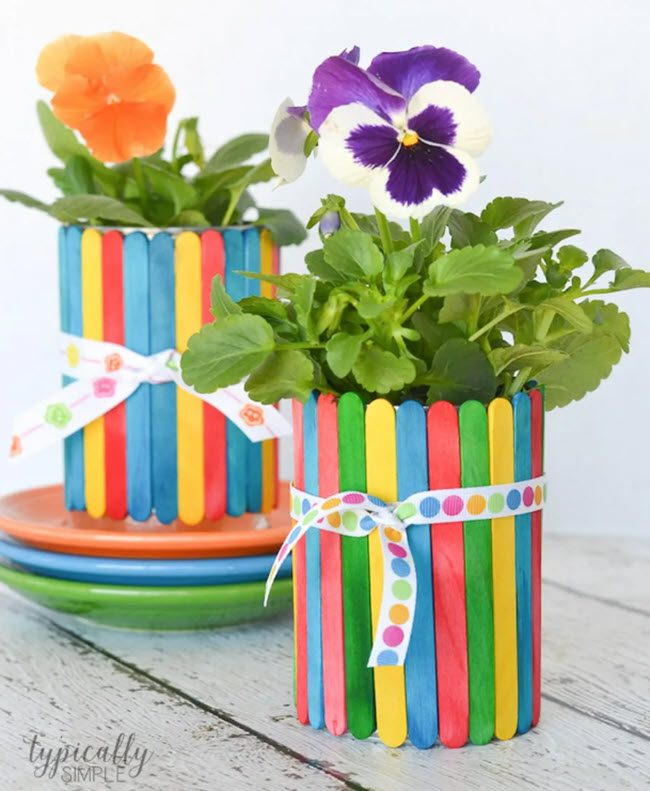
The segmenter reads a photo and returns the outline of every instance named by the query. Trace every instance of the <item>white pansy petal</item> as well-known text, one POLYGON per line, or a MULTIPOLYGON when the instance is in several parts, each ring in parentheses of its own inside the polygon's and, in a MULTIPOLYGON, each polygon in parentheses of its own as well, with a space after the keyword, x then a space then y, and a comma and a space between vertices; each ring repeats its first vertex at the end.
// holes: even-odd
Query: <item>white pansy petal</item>
MULTIPOLYGON (((409 124, 413 121, 413 129, 417 131, 417 118, 431 106, 447 109, 451 111, 456 127, 454 139, 447 143, 474 156, 480 155, 489 144, 492 134, 491 124, 483 107, 476 97, 463 86, 455 82, 441 80, 423 85, 410 100, 407 110, 409 124)), ((424 131, 420 136, 426 139, 424 131)), ((448 142, 442 140, 430 142, 448 142)))
POLYGON ((457 175, 435 169, 430 163, 404 161, 401 154, 389 166, 375 173, 369 185, 370 197, 374 206, 386 214, 395 218, 422 218, 437 206, 442 205, 453 207, 461 205, 477 190, 480 184, 480 170, 474 158, 459 149, 446 147, 432 147, 436 152, 445 152, 445 160, 449 154, 459 163, 459 169, 463 176, 458 182, 458 187, 450 192, 444 187, 457 175), (445 189, 446 195, 441 189, 445 189))
POLYGON ((287 109, 293 105, 292 99, 288 98, 279 106, 272 123, 269 140, 269 150, 271 158, 271 164, 274 171, 284 182, 292 182, 299 178, 305 169, 307 160, 304 153, 304 147, 306 139, 311 129, 306 121, 289 113, 287 109))
POLYGON ((354 103, 338 107, 331 111, 320 128, 319 154, 331 174, 337 179, 347 184, 356 185, 367 185, 376 169, 385 165, 395 154, 399 148, 397 131, 383 119, 363 104, 354 103))

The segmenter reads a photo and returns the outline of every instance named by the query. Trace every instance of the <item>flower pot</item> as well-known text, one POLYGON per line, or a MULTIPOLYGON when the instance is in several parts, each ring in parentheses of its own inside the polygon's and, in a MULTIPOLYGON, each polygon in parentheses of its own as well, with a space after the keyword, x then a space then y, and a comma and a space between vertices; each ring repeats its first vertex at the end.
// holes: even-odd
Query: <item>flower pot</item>
MULTIPOLYGON (((220 518, 225 512, 236 517, 247 511, 264 512, 273 509, 277 494, 277 451, 275 439, 253 444, 218 411, 172 383, 141 385, 126 401, 65 440, 65 503, 68 510, 87 510, 92 516, 146 520, 154 514, 163 523, 178 519, 189 524, 220 518)), ((273 295, 268 285, 235 273, 239 270, 277 272, 279 255, 268 231, 241 227, 222 230, 138 230, 68 226, 59 230, 61 329, 70 334, 117 343, 146 356, 174 347, 183 352, 190 336, 213 318, 210 312, 210 289, 213 276, 221 274, 233 299, 255 294, 273 295)))
MULTIPOLYGON (((338 735, 348 731, 361 740, 376 732, 385 744, 396 747, 408 739, 418 748, 429 748, 438 741, 449 747, 507 739, 536 725, 540 708, 540 613, 541 509, 513 517, 515 495, 505 486, 500 496, 428 497, 409 512, 424 518, 391 538, 396 574, 406 578, 390 590, 406 602, 390 609, 391 624, 380 636, 388 648, 378 667, 367 667, 382 604, 383 565, 381 525, 364 537, 345 535, 359 524, 343 510, 329 523, 334 530, 309 529, 294 547, 295 693, 298 720, 338 735), (404 665, 395 664, 393 656, 403 637, 402 623, 414 618, 404 665), (408 569, 399 540, 408 540, 414 569, 408 569), (450 517, 450 522, 426 524, 437 514, 450 517), (453 521, 453 514, 473 515, 473 521, 453 521), (417 581, 417 592, 409 588, 413 573, 417 581)), ((543 469, 543 394, 536 390, 509 400, 497 398, 486 407, 471 400, 458 408, 441 401, 426 409, 412 400, 395 407, 381 398, 365 406, 357 395, 314 396, 304 405, 294 403, 295 487, 307 493, 330 498, 338 492, 360 491, 391 504, 423 491, 499 485, 541 477, 543 469)), ((542 504, 543 488, 520 485, 516 495, 535 509, 542 504)), ((327 503, 349 502, 344 497, 330 499, 327 503)))

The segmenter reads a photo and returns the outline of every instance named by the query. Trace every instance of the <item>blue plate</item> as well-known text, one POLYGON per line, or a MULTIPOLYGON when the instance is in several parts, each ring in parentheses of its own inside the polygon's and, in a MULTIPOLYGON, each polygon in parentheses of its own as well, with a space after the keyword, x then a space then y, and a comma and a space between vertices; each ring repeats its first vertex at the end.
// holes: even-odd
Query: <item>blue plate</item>
MULTIPOLYGON (((123 585, 162 586, 192 586, 230 584, 265 580, 276 556, 270 555, 221 558, 165 560, 109 558, 56 553, 32 548, 4 538, 0 542, 0 555, 20 567, 38 575, 77 581, 123 585)), ((286 578, 291 576, 291 561, 288 556, 280 569, 277 577, 286 578)))

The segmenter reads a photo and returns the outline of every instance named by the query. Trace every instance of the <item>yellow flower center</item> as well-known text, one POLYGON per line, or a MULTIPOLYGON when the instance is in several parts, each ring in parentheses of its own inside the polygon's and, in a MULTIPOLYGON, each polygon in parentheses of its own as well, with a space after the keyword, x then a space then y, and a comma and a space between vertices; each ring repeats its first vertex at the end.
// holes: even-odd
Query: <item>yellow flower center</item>
POLYGON ((419 142, 419 138, 417 134, 413 132, 407 131, 404 135, 401 142, 403 146, 407 147, 411 147, 419 142))

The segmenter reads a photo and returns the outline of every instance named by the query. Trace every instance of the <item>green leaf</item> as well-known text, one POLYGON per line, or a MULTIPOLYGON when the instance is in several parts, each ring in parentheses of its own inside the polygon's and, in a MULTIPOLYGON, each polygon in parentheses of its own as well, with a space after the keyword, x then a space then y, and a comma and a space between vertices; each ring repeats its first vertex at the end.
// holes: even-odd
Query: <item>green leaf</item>
POLYGON ((291 211, 284 209, 259 208, 259 214, 257 219, 255 225, 266 228, 270 231, 274 241, 278 246, 296 245, 301 243, 306 239, 307 235, 305 228, 291 211))
POLYGON ((364 345, 361 350, 352 370, 357 381, 367 392, 385 394, 402 388, 415 378, 416 370, 412 361, 405 357, 398 357, 392 353, 374 345, 364 345))
MULTIPOLYGON (((351 212, 351 216, 358 226, 359 230, 379 239, 380 235, 376 216, 351 212)), ((407 243, 411 241, 411 236, 402 226, 395 222, 389 220, 388 225, 392 240, 407 243)), ((341 198, 344 207, 345 202, 341 198)), ((339 196, 329 196, 333 198, 339 196)))
POLYGON ((238 315, 243 312, 242 308, 228 295, 221 275, 216 275, 213 279, 211 285, 211 312, 215 319, 221 319, 231 315, 238 315))
POLYGON ((553 204, 542 201, 533 201, 523 198, 502 197, 495 199, 484 208, 480 216, 481 220, 495 230, 514 228, 517 236, 530 236, 536 227, 551 211, 563 204, 561 202, 553 204))
POLYGON ((496 380, 492 365, 476 343, 471 343, 464 339, 451 339, 442 344, 434 356, 432 366, 423 379, 429 386, 427 397, 429 404, 442 399, 457 405, 472 398, 484 403, 492 399, 496 391, 496 380))
POLYGON ((282 275, 268 274, 264 274, 242 271, 241 273, 243 276, 269 283, 277 287, 283 294, 292 295, 303 280, 307 279, 312 279, 310 275, 304 275, 292 273, 287 273, 282 275))
POLYGON ((551 311, 561 317, 571 326, 577 330, 584 333, 590 333, 593 328, 593 323, 581 306, 568 297, 558 296, 540 302, 535 308, 535 312, 539 315, 547 311, 551 311))
POLYGON ((583 250, 573 245, 565 245, 558 250, 557 255, 559 270, 562 274, 569 274, 586 263, 589 259, 588 254, 583 250))
POLYGON ((597 388, 602 381, 609 376, 614 365, 618 363, 623 351, 627 351, 629 340, 629 320, 626 314, 619 311, 615 305, 596 301, 582 305, 594 321, 594 331, 589 335, 574 333, 559 340, 553 344, 555 348, 565 352, 567 356, 564 360, 545 369, 537 378, 538 382, 545 387, 545 402, 548 409, 565 406, 573 401, 580 399, 597 388))
POLYGON ((299 283, 293 293, 292 300, 298 323, 306 332, 307 338, 312 339, 315 337, 314 317, 312 312, 316 287, 316 281, 312 278, 303 280, 299 283))
POLYGON ((546 232, 536 232, 530 239, 530 249, 537 249, 545 247, 552 248, 560 242, 566 239, 581 233, 579 229, 565 229, 561 230, 546 232))
POLYGON ((331 282, 343 283, 350 280, 375 278, 382 270, 384 262, 382 253, 372 240, 370 234, 343 228, 324 241, 323 251, 325 264, 336 274, 337 280, 331 282))
POLYGON ((386 263, 384 273, 384 281, 397 285, 407 272, 414 267, 416 255, 422 248, 424 240, 420 240, 406 247, 388 254, 386 258, 386 263))
POLYGON ((395 304, 395 299, 385 297, 375 292, 365 291, 359 300, 357 309, 360 316, 365 319, 371 320, 376 318, 386 311, 392 309, 395 304))
POLYGON ((324 251, 320 249, 308 252, 305 256, 305 263, 309 272, 315 276, 329 283, 338 284, 345 281, 341 279, 340 274, 325 261, 324 251))
POLYGON ((66 162, 73 156, 91 157, 90 152, 77 138, 73 131, 56 118, 47 103, 40 100, 37 104, 37 113, 39 122, 48 146, 58 159, 66 162))
POLYGON ((184 145, 191 158, 199 167, 203 167, 205 161, 203 145, 198 129, 198 117, 191 117, 180 121, 179 126, 183 128, 184 136, 184 145))
POLYGON ((612 291, 620 291, 629 289, 650 287, 650 272, 644 270, 627 268, 617 270, 615 276, 614 280, 608 288, 612 291))
POLYGON ((630 265, 620 256, 608 249, 600 249, 593 255, 592 260, 594 268, 594 280, 609 271, 615 271, 627 268, 630 265))
POLYGON ((141 198, 144 204, 152 192, 158 194, 174 206, 173 213, 178 214, 184 210, 196 206, 198 196, 196 191, 184 178, 155 165, 142 162, 141 165, 148 188, 147 195, 142 195, 141 198))
POLYGON ((201 211, 193 210, 183 210, 173 218, 171 222, 172 225, 180 227, 197 227, 202 228, 209 227, 210 223, 201 211))
POLYGON ((539 345, 514 344, 516 345, 493 349, 488 356, 498 377, 504 370, 514 373, 524 368, 531 368, 536 373, 551 365, 562 361, 568 355, 564 351, 539 345))
POLYGON ((276 351, 272 352, 250 375, 246 383, 246 389, 252 399, 265 404, 273 404, 282 398, 296 398, 302 401, 306 401, 315 386, 313 362, 302 352, 297 350, 283 350, 280 346, 276 351))
POLYGON ((18 203, 24 206, 49 213, 50 207, 46 204, 39 200, 19 191, 8 189, 0 189, 0 196, 12 202, 18 203))
POLYGON ((465 322, 471 314, 475 306, 476 300, 474 296, 463 293, 451 294, 445 297, 443 304, 438 316, 439 323, 465 322))
POLYGON ((364 338, 362 334, 352 335, 342 332, 333 335, 326 345, 326 357, 327 363, 335 375, 340 378, 344 378, 349 374, 359 355, 364 338))
POLYGON ((423 239, 426 242, 429 252, 435 247, 444 235, 448 222, 453 210, 445 206, 438 206, 425 216, 421 223, 421 230, 423 239))
POLYGON ((95 194, 96 190, 93 177, 92 170, 87 158, 78 155, 74 155, 68 159, 65 165, 63 176, 67 186, 66 194, 95 194))
POLYGON ((271 354, 275 346, 273 331, 270 325, 262 318, 254 315, 241 314, 228 316, 220 321, 205 326, 197 333, 190 337, 187 349, 182 356, 181 365, 183 378, 186 383, 193 386, 200 393, 208 393, 239 382, 256 368, 271 354))
POLYGON ((449 225, 452 243, 452 248, 462 248, 482 244, 487 246, 494 245, 498 242, 497 235, 487 223, 481 220, 475 215, 471 213, 465 213, 458 210, 454 210, 449 217, 449 225))
POLYGON ((276 299, 256 296, 250 296, 239 300, 235 305, 241 308, 244 313, 254 314, 263 317, 272 325, 280 324, 288 322, 289 318, 286 305, 276 299))
POLYGON ((429 278, 423 285, 424 293, 433 296, 445 296, 449 294, 462 293, 487 295, 510 292, 518 286, 522 279, 522 272, 515 264, 514 259, 511 253, 496 246, 486 247, 481 245, 451 251, 436 260, 429 268, 429 278))
POLYGON ((49 213, 61 221, 68 223, 76 223, 93 222, 99 220, 109 223, 120 224, 131 226, 145 226, 149 225, 148 221, 138 213, 121 202, 107 196, 95 195, 75 195, 59 198, 50 206, 49 213))
POLYGON ((203 173, 212 173, 228 169, 245 162, 258 153, 265 151, 268 146, 268 134, 249 133, 237 137, 229 141, 218 149, 215 152, 205 165, 203 173))

